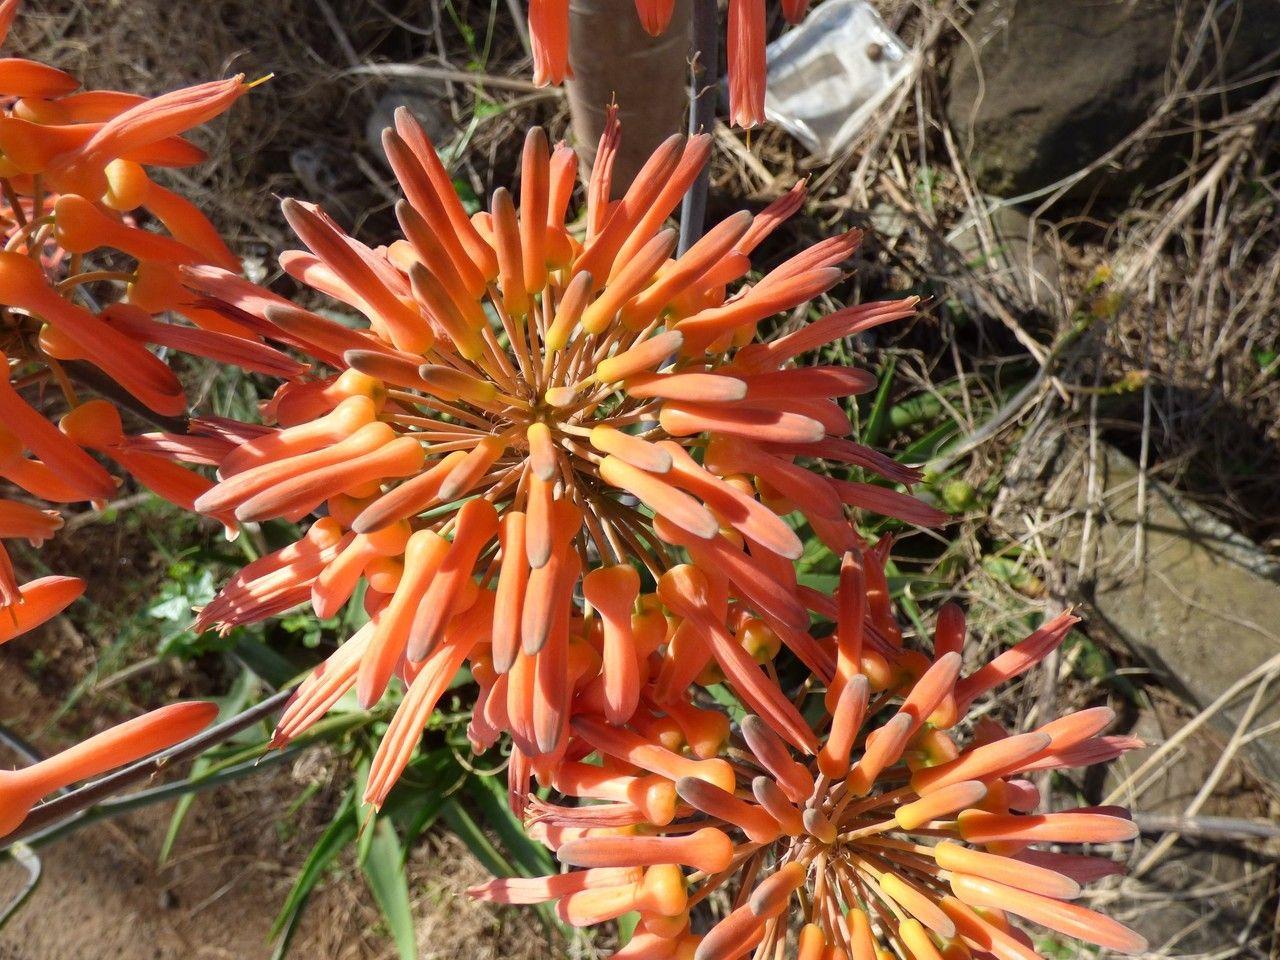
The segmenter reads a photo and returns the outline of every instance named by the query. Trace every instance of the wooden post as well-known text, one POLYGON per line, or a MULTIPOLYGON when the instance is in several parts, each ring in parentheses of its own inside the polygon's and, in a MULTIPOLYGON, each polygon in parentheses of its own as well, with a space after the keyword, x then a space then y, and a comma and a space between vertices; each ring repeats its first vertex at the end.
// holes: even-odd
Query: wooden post
POLYGON ((659 37, 650 37, 641 25, 633 0, 570 0, 570 59, 575 76, 566 82, 574 135, 582 162, 588 166, 593 162, 608 105, 616 99, 622 128, 621 148, 615 162, 613 184, 615 197, 623 193, 652 151, 667 137, 684 129, 688 97, 687 87, 691 44, 692 0, 677 0, 669 28, 659 37))

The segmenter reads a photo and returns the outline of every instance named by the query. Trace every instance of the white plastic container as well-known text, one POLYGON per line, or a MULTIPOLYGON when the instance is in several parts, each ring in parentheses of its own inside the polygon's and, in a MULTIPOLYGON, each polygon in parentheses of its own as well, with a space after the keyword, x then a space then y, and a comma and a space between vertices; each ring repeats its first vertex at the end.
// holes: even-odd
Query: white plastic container
POLYGON ((879 106, 911 72, 911 53, 866 0, 827 0, 815 7, 799 25, 784 34, 767 48, 767 90, 765 104, 767 118, 783 127, 819 158, 831 158, 847 147, 879 106))

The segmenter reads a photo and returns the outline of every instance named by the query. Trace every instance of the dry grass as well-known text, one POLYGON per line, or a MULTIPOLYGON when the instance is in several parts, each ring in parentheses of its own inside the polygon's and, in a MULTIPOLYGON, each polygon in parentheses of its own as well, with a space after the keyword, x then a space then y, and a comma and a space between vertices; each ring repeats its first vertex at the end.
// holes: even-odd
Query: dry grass
MULTIPOLYGON (((768 199, 803 175, 811 175, 812 217, 802 228, 820 232, 852 224, 877 227, 849 295, 875 296, 892 289, 935 294, 927 321, 876 345, 898 357, 899 396, 931 392, 966 439, 930 465, 960 470, 975 485, 1036 474, 1018 467, 1052 436, 1078 453, 1052 481, 1065 489, 1091 489, 1104 442, 1117 445, 1140 463, 1140 488, 1157 479, 1171 483, 1275 553, 1280 513, 1280 380, 1270 358, 1280 345, 1276 302, 1280 271, 1280 176, 1273 122, 1280 96, 1274 61, 1225 79, 1211 51, 1231 27, 1232 10, 1188 4, 1178 58, 1170 63, 1166 97, 1142 127, 1095 164, 1027 201, 1026 241, 1003 249, 995 219, 1000 203, 979 193, 945 115, 940 66, 953 45, 964 41, 962 4, 879 3, 911 47, 920 69, 843 159, 812 169, 787 136, 774 131, 746 138, 720 130, 714 184, 724 192, 768 199), (1079 191, 1098 170, 1131 171, 1170 142, 1188 147, 1181 172, 1140 192, 1124 208, 1107 207, 1079 191), (1260 99, 1208 122, 1200 114, 1226 87, 1251 83, 1260 99), (1026 278, 1047 272, 1050 284, 1030 284, 1026 278), (961 393, 945 393, 943 385, 959 381, 961 393)), ((1135 877, 1099 899, 1123 915, 1138 916, 1156 903, 1193 902, 1199 918, 1152 947, 1156 955, 1175 956, 1203 950, 1203 936, 1230 935, 1207 955, 1267 957, 1275 947, 1275 840, 1232 841, 1197 831, 1196 814, 1211 813, 1266 823, 1280 808, 1275 787, 1248 773, 1243 745, 1276 732, 1247 709, 1231 737, 1218 736, 1208 722, 1226 703, 1197 712, 1177 703, 1113 645, 1121 670, 1155 699, 1165 723, 1154 734, 1159 756, 1142 774, 1144 787, 1190 768, 1205 778, 1163 814, 1192 818, 1179 846, 1157 830, 1134 854, 1135 877), (1239 856, 1252 865, 1232 884, 1183 866, 1189 849, 1239 856)), ((947 592, 962 598, 987 642, 1009 633, 1028 603, 1013 585, 990 576, 981 561, 993 552, 1018 558, 1035 575, 1017 587, 1043 593, 1050 608, 1075 599, 1073 564, 1056 549, 1059 538, 1082 523, 1079 513, 1050 515, 1025 505, 1043 500, 1043 490, 1027 485, 1005 503, 999 528, 979 517, 947 531, 961 572, 947 592)), ((1071 708, 1107 701, 1132 718, 1135 706, 1080 674, 1068 653, 1000 698, 1000 719, 1020 726, 1071 708)), ((1056 778, 1043 784, 1064 804, 1101 801, 1106 790, 1097 781, 1056 778)), ((1276 671, 1263 666, 1229 698, 1237 706, 1262 701, 1276 671)), ((1112 797, 1148 809, 1131 784, 1112 797)))
POLYGON ((197 136, 214 162, 175 176, 184 191, 199 199, 240 250, 263 257, 284 246, 288 232, 278 212, 278 196, 299 195, 345 208, 357 219, 375 218, 389 206, 385 162, 365 132, 378 98, 393 88, 423 91, 438 109, 444 131, 467 136, 460 172, 480 194, 507 178, 507 160, 519 154, 510 134, 534 116, 560 130, 559 97, 484 86, 485 68, 496 65, 522 79, 527 68, 519 38, 505 9, 473 0, 443 5, 425 0, 388 5, 372 0, 333 3, 304 0, 214 0, 198 4, 70 0, 25 5, 9 47, 62 66, 90 86, 152 93, 237 72, 253 77, 274 76, 197 136), (423 82, 352 73, 363 64, 412 63, 424 69, 467 70, 468 82, 423 82), (472 126, 477 108, 486 115, 472 126))

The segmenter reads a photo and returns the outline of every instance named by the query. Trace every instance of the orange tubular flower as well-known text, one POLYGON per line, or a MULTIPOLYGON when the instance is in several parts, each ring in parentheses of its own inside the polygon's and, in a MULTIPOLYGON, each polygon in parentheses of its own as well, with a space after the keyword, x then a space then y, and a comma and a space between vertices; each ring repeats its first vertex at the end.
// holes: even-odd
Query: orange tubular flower
POLYGON ((193 701, 168 705, 100 733, 59 754, 19 770, 0 770, 0 837, 7 835, 23 823, 32 808, 42 797, 79 781, 95 777, 177 744, 204 729, 217 716, 217 705, 209 702, 193 701))
POLYGON ((569 58, 569 0, 529 0, 528 22, 534 62, 534 83, 541 85, 558 85, 573 75, 569 58))
MULTIPOLYGON (((694 727, 683 734, 714 741, 714 728, 679 706, 702 667, 720 669, 737 691, 806 750, 814 737, 756 660, 762 630, 792 649, 825 682, 835 659, 805 632, 808 621, 792 571, 802 543, 782 517, 795 508, 817 521, 835 546, 859 542, 847 503, 934 525, 945 517, 903 493, 836 481, 796 463, 801 458, 853 463, 910 485, 919 475, 854 443, 840 399, 872 389, 873 378, 858 370, 792 367, 795 355, 856 331, 913 313, 914 299, 839 312, 823 322, 816 343, 790 336, 755 342, 762 322, 809 300, 840 276, 835 267, 857 246, 856 231, 792 259, 726 307, 727 285, 747 273, 746 252, 766 236, 745 213, 733 216, 678 260, 666 221, 707 160, 709 139, 673 137, 656 152, 622 200, 605 212, 607 164, 586 184, 588 240, 571 234, 572 153, 531 130, 521 159, 519 199, 500 189, 489 212, 467 219, 425 134, 404 110, 384 136, 388 157, 409 199, 396 206, 407 239, 376 249, 351 239, 316 206, 286 200, 285 212, 310 250, 284 256, 287 271, 365 314, 368 329, 354 330, 199 267, 185 273, 205 302, 257 318, 337 372, 285 385, 265 408, 279 427, 245 443, 220 463, 219 483, 196 498, 196 508, 218 517, 298 519, 324 505, 321 540, 257 561, 202 612, 198 625, 229 629, 308 599, 322 616, 332 615, 365 579, 364 605, 376 623, 356 666, 342 653, 343 677, 370 706, 391 681, 433 671, 437 652, 480 600, 491 609, 483 644, 465 653, 485 685, 474 734, 483 743, 506 731, 541 772, 566 749, 577 691, 622 725, 639 710, 694 727), (641 577, 680 582, 642 601, 641 577), (689 626, 669 639, 658 604, 689 626), (730 611, 758 625, 746 632, 724 625, 730 611), (696 566, 674 571, 682 547, 696 566), (654 607, 657 625, 635 609, 639 602, 654 607)), ((781 221, 773 209, 760 218, 771 228, 781 221)), ((794 192, 777 209, 795 210, 794 192)))
MULTIPOLYGON (((299 377, 307 368, 259 340, 258 332, 207 308, 179 282, 178 267, 235 270, 239 265, 208 221, 185 199, 151 181, 144 165, 184 166, 204 160, 204 154, 180 135, 224 111, 249 88, 240 77, 172 92, 153 99, 110 91, 76 91, 78 81, 59 70, 20 58, 0 59, 0 170, 4 247, 0 252, 0 317, 6 330, 0 375, 0 476, 32 497, 59 503, 102 502, 114 495, 118 483, 89 451, 104 455, 163 497, 187 508, 209 483, 182 464, 193 462, 175 448, 124 435, 114 408, 115 428, 103 427, 105 401, 85 401, 75 380, 122 402, 163 417, 180 417, 188 406, 179 379, 148 346, 174 349, 286 378, 299 377), (66 403, 52 418, 65 414, 63 432, 47 419, 60 398, 66 403), (196 326, 172 322, 165 313, 178 314, 196 326)), ((20 604, 16 577, 5 554, 0 560, 0 602, 20 604)), ((0 41, 17 12, 18 2, 7 0, 0 9, 0 41)), ((31 541, 35 543, 60 523, 50 514, 31 541)), ((28 535, 0 527, 0 537, 28 535)))
POLYGON ((39 546, 63 525, 62 517, 55 511, 48 511, 23 503, 7 500, 0 500, 0 604, 6 606, 21 603, 23 599, 9 555, 2 543, 3 539, 14 538, 24 539, 33 546, 39 546))
POLYGON ((728 15, 728 79, 730 91, 730 122, 748 129, 764 121, 765 71, 765 13, 764 0, 730 0, 728 15))
POLYGON ((879 555, 872 550, 848 560, 832 613, 843 672, 827 699, 828 709, 808 732, 818 754, 806 760, 786 744, 793 732, 768 717, 747 715, 740 725, 727 778, 715 759, 695 760, 584 714, 574 719, 575 733, 605 760, 596 778, 551 778, 553 788, 592 801, 571 807, 530 800, 531 831, 554 850, 570 872, 520 881, 518 898, 501 879, 472 889, 476 897, 508 903, 556 902, 561 918, 585 926, 636 909, 642 918, 635 939, 614 957, 683 957, 702 960, 791 956, 806 960, 900 956, 913 960, 989 955, 1002 960, 1036 960, 1030 938, 1010 922, 1009 916, 1125 954, 1144 951, 1144 939, 1112 919, 1074 903, 1084 882, 1121 869, 1106 859, 1031 849, 1037 843, 1107 843, 1131 840, 1138 831, 1122 809, 1101 807, 1036 815, 1039 793, 1023 776, 1030 771, 1070 767, 1141 745, 1137 740, 1099 735, 1115 718, 1107 708, 1080 711, 1015 737, 984 721, 966 746, 954 732, 957 704, 1032 667, 1061 641, 1076 618, 1063 614, 976 674, 961 677, 962 613, 945 607, 930 658, 891 639, 891 613, 877 596, 879 555), (620 792, 618 784, 636 772, 652 771, 675 790, 682 803, 650 817, 640 794, 620 792), (723 886, 737 906, 702 934, 691 933, 688 911, 723 886), (1078 751, 1082 744, 1103 745, 1098 751, 1078 751))
POLYGON ((673 14, 675 5, 674 0, 636 0, 636 9, 645 30, 652 36, 658 36, 664 32, 669 24, 673 14))
POLYGON ((50 576, 30 581, 18 588, 18 597, 14 600, 7 600, 0 608, 0 644, 32 629, 55 616, 83 594, 85 583, 78 578, 59 576, 50 576))

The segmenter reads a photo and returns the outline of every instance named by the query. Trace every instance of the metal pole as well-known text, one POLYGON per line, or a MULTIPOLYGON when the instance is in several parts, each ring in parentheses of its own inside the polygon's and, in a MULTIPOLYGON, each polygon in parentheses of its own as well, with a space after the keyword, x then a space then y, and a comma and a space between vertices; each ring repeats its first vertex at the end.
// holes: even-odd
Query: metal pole
MULTIPOLYGON (((692 35, 692 51, 689 90, 690 105, 688 131, 691 136, 700 133, 710 133, 714 126, 719 90, 719 30, 716 0, 693 0, 692 35)), ((702 170, 694 184, 682 201, 677 255, 682 254, 701 237, 704 227, 710 173, 709 165, 702 170)))

